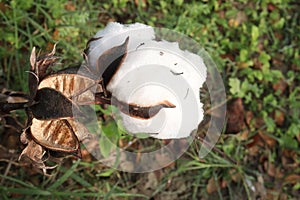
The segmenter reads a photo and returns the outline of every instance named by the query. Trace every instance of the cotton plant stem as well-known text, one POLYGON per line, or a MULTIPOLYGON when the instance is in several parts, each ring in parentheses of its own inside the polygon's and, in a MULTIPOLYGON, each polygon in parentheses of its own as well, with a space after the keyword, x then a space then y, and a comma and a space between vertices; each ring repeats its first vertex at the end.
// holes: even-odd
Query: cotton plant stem
POLYGON ((27 103, 14 103, 0 102, 0 114, 1 112, 8 113, 11 111, 21 109, 23 109, 28 106, 26 105, 29 103, 25 102, 27 103))

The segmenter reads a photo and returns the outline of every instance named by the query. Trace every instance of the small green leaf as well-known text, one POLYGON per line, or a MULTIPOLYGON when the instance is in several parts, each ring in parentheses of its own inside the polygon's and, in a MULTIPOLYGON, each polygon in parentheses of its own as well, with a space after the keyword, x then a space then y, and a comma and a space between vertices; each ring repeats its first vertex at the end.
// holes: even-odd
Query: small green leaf
POLYGON ((181 6, 182 5, 184 1, 182 0, 174 0, 174 4, 178 6, 181 6))
POLYGON ((298 145, 299 145, 296 139, 293 137, 289 135, 282 135, 282 136, 279 140, 280 145, 289 149, 298 149, 298 145))
POLYGON ((229 80, 230 92, 232 95, 239 96, 239 97, 243 96, 241 92, 241 84, 239 79, 235 78, 230 78, 229 80))
POLYGON ((274 131, 276 127, 276 125, 273 119, 269 117, 266 111, 263 111, 263 117, 265 124, 267 127, 267 131, 270 132, 274 132, 274 131))
POLYGON ((253 42, 256 42, 259 36, 259 30, 257 26, 253 25, 251 28, 251 38, 253 42))
POLYGON ((242 62, 246 62, 248 59, 248 50, 244 49, 243 48, 240 52, 240 61, 242 62))
POLYGON ((100 147, 101 154, 106 158, 108 157, 112 150, 113 150, 116 148, 118 139, 119 139, 119 133, 117 125, 113 122, 111 122, 106 125, 102 127, 102 132, 103 134, 101 135, 99 143, 100 147))
POLYGON ((110 153, 112 148, 112 144, 110 140, 104 135, 102 135, 99 142, 101 154, 106 158, 108 157, 110 153))
POLYGON ((293 136, 298 136, 299 133, 300 135, 300 124, 296 124, 294 123, 290 125, 288 129, 287 134, 293 136))
POLYGON ((100 173, 95 176, 106 177, 110 177, 115 171, 115 169, 111 169, 113 168, 109 169, 108 169, 103 172, 100 173))
POLYGON ((263 65, 263 69, 264 73, 266 73, 270 66, 270 63, 269 62, 271 58, 271 56, 264 51, 259 55, 259 60, 263 65))
POLYGON ((280 29, 283 28, 283 27, 285 23, 285 19, 283 18, 279 18, 281 19, 277 21, 274 25, 274 26, 276 29, 280 29))

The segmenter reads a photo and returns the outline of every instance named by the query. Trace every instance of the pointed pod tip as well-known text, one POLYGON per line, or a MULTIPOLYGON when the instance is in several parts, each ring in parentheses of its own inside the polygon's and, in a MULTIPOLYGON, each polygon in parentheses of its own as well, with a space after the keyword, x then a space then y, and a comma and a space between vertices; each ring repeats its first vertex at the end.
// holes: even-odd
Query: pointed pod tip
POLYGON ((56 47, 58 43, 57 41, 54 45, 52 50, 50 54, 49 52, 49 56, 53 56, 56 52, 56 47))
POLYGON ((167 100, 165 100, 159 105, 161 105, 165 108, 176 108, 176 105, 175 105, 167 100))
POLYGON ((30 61, 31 67, 31 71, 34 71, 36 60, 36 49, 37 48, 33 47, 31 52, 30 61))

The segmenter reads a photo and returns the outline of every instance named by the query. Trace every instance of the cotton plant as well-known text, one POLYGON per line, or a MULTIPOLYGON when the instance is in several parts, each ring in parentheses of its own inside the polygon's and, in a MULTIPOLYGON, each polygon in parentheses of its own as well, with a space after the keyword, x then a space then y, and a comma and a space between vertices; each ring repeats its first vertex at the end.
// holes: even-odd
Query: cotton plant
POLYGON ((45 174, 50 167, 45 164, 46 159, 52 159, 58 162, 64 157, 70 155, 81 158, 81 149, 80 144, 86 140, 91 140, 95 139, 89 130, 87 124, 94 120, 95 112, 89 105, 114 105, 118 111, 112 115, 121 118, 122 125, 129 134, 135 135, 142 132, 150 137, 161 139, 173 139, 188 138, 198 127, 204 116, 203 107, 200 97, 200 89, 206 80, 207 69, 202 58, 198 55, 180 48, 178 42, 172 42, 162 39, 152 27, 138 23, 126 25, 112 22, 88 41, 87 46, 83 53, 85 59, 83 65, 54 72, 51 67, 56 64, 55 45, 52 52, 45 55, 36 55, 35 48, 33 48, 30 59, 31 67, 28 73, 29 93, 21 104, 17 104, 0 100, 0 114, 7 114, 14 109, 25 109, 28 117, 26 124, 21 135, 21 140, 26 146, 20 155, 20 159, 27 159, 36 167, 42 169, 45 174))

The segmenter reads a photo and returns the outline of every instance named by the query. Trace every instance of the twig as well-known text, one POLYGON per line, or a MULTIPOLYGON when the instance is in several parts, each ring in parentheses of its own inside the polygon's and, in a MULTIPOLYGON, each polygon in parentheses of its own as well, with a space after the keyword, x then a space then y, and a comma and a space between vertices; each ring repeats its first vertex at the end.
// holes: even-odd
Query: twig
MULTIPOLYGON (((8 174, 11 167, 12 162, 12 158, 11 157, 9 161, 8 159, 8 164, 3 175, 3 176, 7 176, 7 174, 8 174)), ((5 179, 3 178, 2 177, 0 184, 1 185, 3 185, 5 179)))

